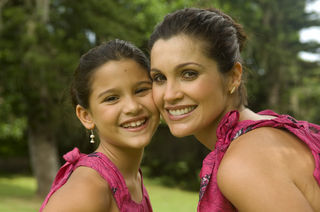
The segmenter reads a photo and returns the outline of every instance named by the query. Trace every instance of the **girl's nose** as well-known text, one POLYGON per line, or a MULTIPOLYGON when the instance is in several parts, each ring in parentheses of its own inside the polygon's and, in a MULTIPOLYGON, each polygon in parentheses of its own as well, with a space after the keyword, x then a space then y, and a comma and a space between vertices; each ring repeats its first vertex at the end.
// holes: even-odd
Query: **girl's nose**
POLYGON ((140 110, 141 112, 142 107, 140 103, 134 98, 132 97, 128 97, 124 104, 124 108, 123 112, 126 114, 130 115, 134 115, 139 114, 140 110))

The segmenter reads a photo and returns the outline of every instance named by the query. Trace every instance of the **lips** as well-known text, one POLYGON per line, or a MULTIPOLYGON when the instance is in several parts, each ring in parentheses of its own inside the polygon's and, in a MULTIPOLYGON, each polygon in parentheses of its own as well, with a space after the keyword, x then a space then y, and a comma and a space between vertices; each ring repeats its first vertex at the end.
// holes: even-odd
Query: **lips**
POLYGON ((121 125, 122 127, 127 128, 134 128, 139 127, 145 123, 147 119, 140 119, 142 120, 133 121, 122 124, 121 125))
POLYGON ((167 107, 165 108, 167 112, 170 119, 173 120, 178 120, 188 116, 197 106, 195 105, 187 105, 189 106, 185 106, 167 107))
POLYGON ((183 115, 189 113, 195 109, 197 107, 195 106, 188 106, 190 107, 186 107, 181 109, 169 109, 168 111, 171 115, 176 116, 183 115))
POLYGON ((137 132, 142 130, 147 127, 148 123, 148 117, 144 116, 143 117, 139 117, 132 119, 126 121, 120 124, 121 127, 126 130, 132 132, 137 132))

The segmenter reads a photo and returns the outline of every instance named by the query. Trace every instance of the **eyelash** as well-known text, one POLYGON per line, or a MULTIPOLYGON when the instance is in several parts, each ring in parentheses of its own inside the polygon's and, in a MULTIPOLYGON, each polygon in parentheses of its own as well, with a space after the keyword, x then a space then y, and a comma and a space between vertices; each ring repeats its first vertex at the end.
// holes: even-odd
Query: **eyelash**
POLYGON ((198 72, 191 70, 186 70, 182 72, 182 78, 184 78, 186 80, 192 80, 198 77, 198 72), (187 76, 188 75, 190 76, 187 76))
POLYGON ((151 87, 145 87, 137 89, 135 93, 137 94, 142 93, 151 89, 151 87))
MULTIPOLYGON (((115 101, 119 100, 119 97, 117 96, 109 96, 105 98, 104 97, 103 102, 112 103, 117 102, 115 101)), ((143 93, 142 94, 147 91, 152 89, 150 88, 152 87, 142 87, 144 88, 140 88, 135 91, 135 94, 139 94, 143 93)))
POLYGON ((102 101, 106 102, 110 102, 108 103, 113 102, 114 102, 118 100, 120 98, 116 96, 109 96, 107 97, 102 101))
POLYGON ((160 73, 155 73, 157 74, 152 75, 152 80, 154 83, 161 84, 164 80, 165 82, 165 76, 160 73), (161 78, 163 79, 160 79, 161 78))
MULTIPOLYGON (((185 80, 193 80, 197 78, 199 74, 197 74, 199 73, 193 70, 184 70, 183 72, 182 70, 181 77, 185 80)), ((159 73, 155 73, 157 74, 152 75, 152 80, 154 83, 161 84, 166 80, 166 78, 163 74, 159 73)))

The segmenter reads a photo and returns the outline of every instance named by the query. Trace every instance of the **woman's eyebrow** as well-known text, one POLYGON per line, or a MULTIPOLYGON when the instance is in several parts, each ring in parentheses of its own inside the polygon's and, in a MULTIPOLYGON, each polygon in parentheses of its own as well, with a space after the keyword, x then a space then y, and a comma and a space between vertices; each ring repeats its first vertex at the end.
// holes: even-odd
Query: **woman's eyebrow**
POLYGON ((195 65, 200 67, 203 68, 203 66, 201 64, 193 62, 185 62, 187 63, 183 63, 176 66, 176 69, 178 69, 188 65, 195 65))
MULTIPOLYGON (((178 69, 188 65, 195 65, 200 67, 203 68, 203 66, 201 64, 193 62, 184 62, 186 63, 182 63, 176 66, 175 69, 178 69)), ((150 72, 161 72, 159 69, 155 68, 151 68, 150 72)))

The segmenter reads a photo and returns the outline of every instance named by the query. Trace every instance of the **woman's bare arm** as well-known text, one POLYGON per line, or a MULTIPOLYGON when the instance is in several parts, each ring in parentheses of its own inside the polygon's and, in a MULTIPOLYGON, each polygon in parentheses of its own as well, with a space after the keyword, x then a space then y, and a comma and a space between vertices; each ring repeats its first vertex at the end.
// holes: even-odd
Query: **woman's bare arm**
POLYGON ((288 211, 292 212, 305 211, 303 212, 313 211, 310 205, 304 195, 295 184, 292 173, 296 171, 294 165, 294 157, 297 152, 286 140, 279 141, 279 139, 287 139, 279 134, 283 133, 276 129, 260 128, 239 137, 227 152, 220 165, 217 178, 219 188, 228 200, 240 211, 252 212, 259 211, 268 211, 277 212, 288 211))

